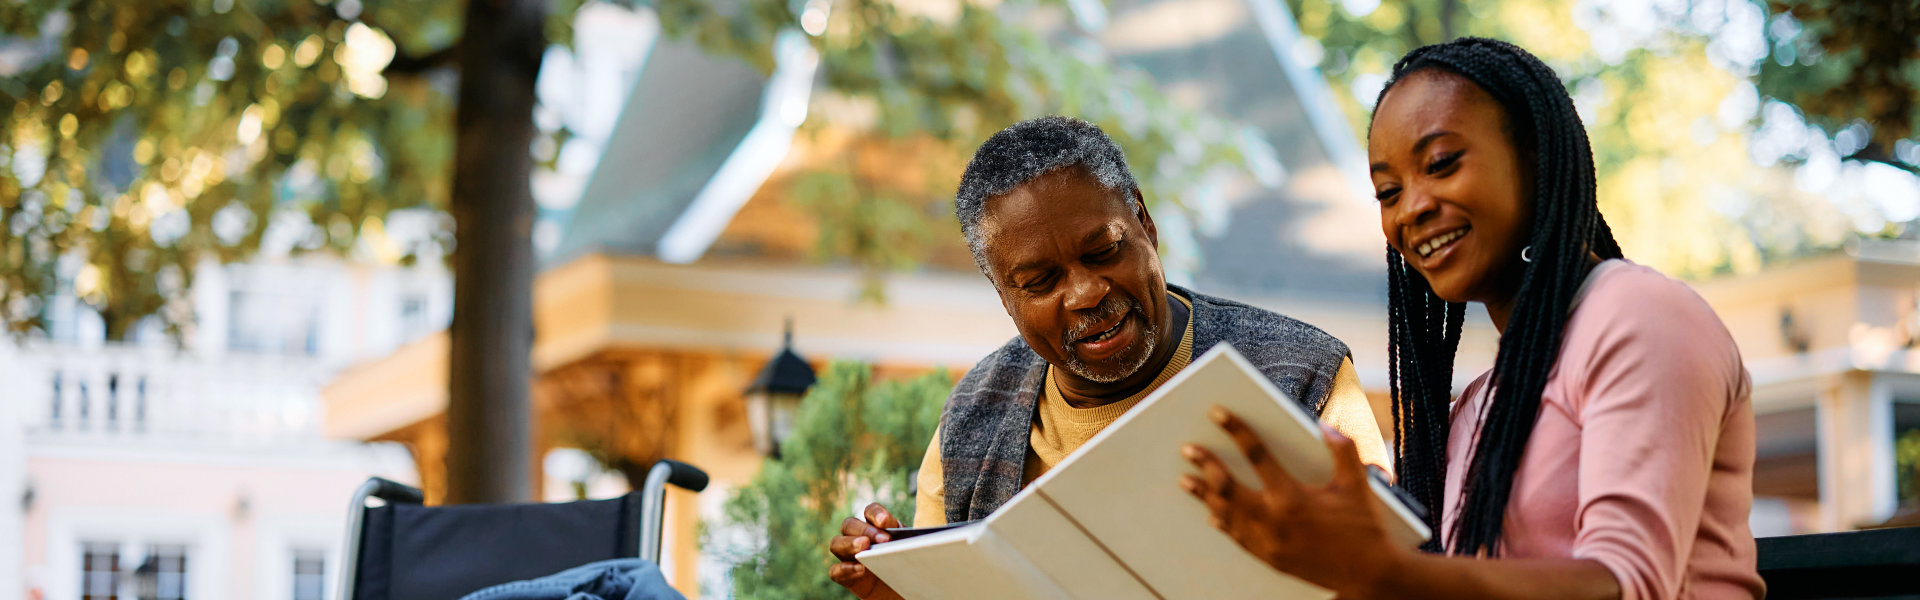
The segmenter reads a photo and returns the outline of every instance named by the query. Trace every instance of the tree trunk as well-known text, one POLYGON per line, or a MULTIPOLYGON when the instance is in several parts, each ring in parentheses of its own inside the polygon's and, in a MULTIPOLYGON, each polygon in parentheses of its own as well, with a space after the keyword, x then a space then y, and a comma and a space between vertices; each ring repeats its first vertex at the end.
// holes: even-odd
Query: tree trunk
POLYGON ((126 342, 132 328, 130 323, 121 312, 112 308, 99 307, 95 310, 100 316, 103 327, 103 336, 105 341, 116 343, 126 342))
POLYGON ((1440 4, 1438 21, 1441 28, 1441 38, 1439 42, 1449 41, 1457 37, 1459 8, 1461 8, 1459 0, 1441 0, 1440 4))
POLYGON ((532 498, 530 376, 533 205, 530 186, 536 77, 544 50, 545 0, 469 0, 459 56, 460 77, 457 100, 455 169, 450 209, 456 226, 454 254, 455 302, 450 335, 447 477, 447 504, 525 502, 532 498))

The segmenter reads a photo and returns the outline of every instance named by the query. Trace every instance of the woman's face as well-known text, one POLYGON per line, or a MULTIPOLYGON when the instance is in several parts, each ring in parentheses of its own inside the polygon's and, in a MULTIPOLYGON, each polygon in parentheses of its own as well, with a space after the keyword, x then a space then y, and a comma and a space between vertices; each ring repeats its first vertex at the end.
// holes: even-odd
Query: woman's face
POLYGON ((1521 258, 1531 227, 1530 160, 1523 161, 1515 149, 1503 107, 1472 81, 1445 70, 1429 69, 1409 75, 1390 90, 1376 108, 1368 145, 1371 174, 1386 239, 1429 283, 1437 295, 1448 302, 1479 302, 1496 306, 1508 304, 1516 293, 1524 265, 1521 258))

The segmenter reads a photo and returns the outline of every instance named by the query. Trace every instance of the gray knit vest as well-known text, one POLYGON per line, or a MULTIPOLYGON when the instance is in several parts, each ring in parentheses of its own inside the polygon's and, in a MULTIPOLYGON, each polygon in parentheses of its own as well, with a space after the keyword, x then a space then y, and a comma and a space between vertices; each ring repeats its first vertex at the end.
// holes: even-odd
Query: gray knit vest
MULTIPOLYGON (((970 369, 951 393, 940 422, 947 523, 985 518, 1019 491, 1033 423, 1048 364, 1017 336, 970 369)), ((1171 290, 1191 300, 1194 337, 1193 353, 1196 358, 1218 343, 1227 342, 1246 357, 1262 374, 1316 416, 1329 398, 1334 378, 1350 351, 1342 341, 1312 326, 1266 310, 1168 285, 1171 290)))

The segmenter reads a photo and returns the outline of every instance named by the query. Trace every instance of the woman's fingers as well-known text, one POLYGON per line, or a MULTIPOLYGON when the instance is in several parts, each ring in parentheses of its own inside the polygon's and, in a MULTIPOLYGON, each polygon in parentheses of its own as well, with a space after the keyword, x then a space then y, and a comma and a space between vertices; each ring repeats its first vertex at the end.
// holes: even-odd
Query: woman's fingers
POLYGON ((1231 501, 1240 492, 1239 487, 1222 462, 1206 448, 1192 444, 1186 444, 1181 451, 1201 472, 1201 477, 1211 492, 1231 501))
POLYGON ((1210 411, 1209 416, 1218 425, 1227 432, 1246 457, 1265 488, 1271 492, 1293 493, 1300 485, 1275 458, 1253 430, 1235 414, 1216 404, 1210 411))
POLYGON ((1190 475, 1182 475, 1181 486, 1205 504, 1215 517, 1224 518, 1234 508, 1232 503, 1225 497, 1215 492, 1203 479, 1190 475))
POLYGON ((1210 491, 1206 486, 1205 482, 1194 476, 1185 474, 1180 477, 1179 484, 1182 489, 1195 497, 1204 501, 1210 495, 1210 491))

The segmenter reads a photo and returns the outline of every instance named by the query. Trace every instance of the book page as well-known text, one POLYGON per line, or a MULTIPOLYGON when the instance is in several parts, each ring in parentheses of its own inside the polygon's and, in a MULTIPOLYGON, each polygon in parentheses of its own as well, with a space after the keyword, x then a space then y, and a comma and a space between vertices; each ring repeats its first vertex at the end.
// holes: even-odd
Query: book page
POLYGON ((982 560, 969 542, 978 532, 979 527, 968 527, 874 546, 856 556, 859 561, 906 598, 939 598, 942 589, 957 580, 988 578, 996 578, 997 566, 982 560))
MULTIPOLYGON (((1228 599, 1331 598, 1331 592, 1277 571, 1253 557, 1224 534, 1210 526, 1208 508, 1177 485, 1180 475, 1196 471, 1178 450, 1190 441, 1214 451, 1239 483, 1258 490, 1262 484, 1232 439, 1206 416, 1216 403, 1236 413, 1262 436, 1270 451, 1296 478, 1310 485, 1324 485, 1331 475, 1332 462, 1315 420, 1277 390, 1236 352, 1221 343, 1031 486, 1054 502, 1165 598, 1203 597, 1228 599)), ((1385 508, 1377 496, 1374 502, 1396 537, 1412 545, 1424 537, 1424 528, 1385 508)))
POLYGON ((905 598, 933 600, 979 598, 1015 598, 1032 597, 1020 582, 1007 576, 1005 565, 980 549, 975 542, 984 532, 984 526, 976 525, 879 545, 857 555, 858 560, 905 598))
MULTIPOLYGON (((1177 485, 1180 475, 1194 471, 1178 449, 1188 441, 1211 449, 1241 484, 1257 489, 1262 484, 1231 439, 1206 416, 1215 403, 1236 413, 1259 433, 1275 457, 1297 478, 1310 485, 1325 485, 1333 465, 1316 420, 1284 396, 1236 352, 1223 343, 1199 359, 979 524, 876 546, 858 557, 906 598, 917 600, 1054 598, 1149 600, 1191 598, 1264 600, 1333 598, 1330 591, 1281 573, 1253 557, 1223 533, 1209 526, 1209 510, 1177 485)), ((1394 539, 1410 548, 1426 538, 1426 528, 1376 484, 1372 501, 1394 539)))
POLYGON ((1020 551, 1042 573, 1065 591, 1068 597, 1084 600, 1153 600, 1157 598, 1137 575, 1131 572, 1044 497, 1025 494, 1015 498, 988 519, 987 524, 992 533, 1020 551))
MULTIPOLYGON (((913 600, 992 600, 1026 598, 1065 598, 1070 597, 1022 552, 989 528, 989 521, 899 541, 878 544, 856 556, 858 560, 904 597, 913 600)), ((1041 517, 1041 511, 1052 511, 1039 505, 1036 510, 1014 511, 1023 515, 1041 517)), ((1018 519, 1022 524, 1032 526, 1033 519, 1018 519)), ((1038 529, 1021 531, 1030 538, 1038 529)), ((1069 534, 1084 540, 1077 532, 1069 534)))

